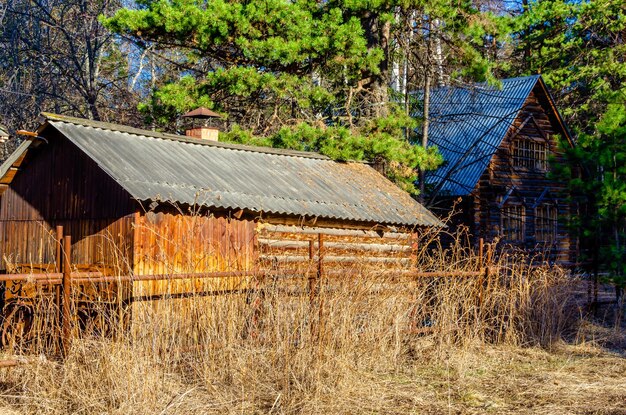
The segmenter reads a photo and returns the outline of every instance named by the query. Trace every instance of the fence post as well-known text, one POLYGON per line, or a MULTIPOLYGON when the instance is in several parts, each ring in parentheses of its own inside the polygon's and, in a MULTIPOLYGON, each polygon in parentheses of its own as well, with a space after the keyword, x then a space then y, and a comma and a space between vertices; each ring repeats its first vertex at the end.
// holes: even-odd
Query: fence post
POLYGON ((593 277, 591 272, 590 271, 587 275, 587 305, 588 309, 591 309, 593 304, 592 301, 592 295, 593 277))
POLYGON ((322 234, 318 232, 318 261, 316 281, 316 286, 315 295, 318 301, 318 334, 320 339, 324 332, 323 309, 323 296, 321 295, 323 278, 324 278, 324 268, 323 259, 324 239, 322 234))
POLYGON ((317 270, 315 275, 311 268, 313 266, 314 254, 314 241, 310 239, 309 244, 309 253, 308 251, 309 259, 308 287, 309 297, 312 306, 315 300, 316 282, 316 276, 317 270))
POLYGON ((489 292, 491 287, 491 280, 490 269, 492 261, 493 249, 492 243, 489 243, 487 249, 487 253, 486 257, 485 270, 484 274, 487 281, 487 292, 489 292))
POLYGON ((479 258, 479 269, 482 269, 484 262, 484 240, 485 239, 481 238, 479 240, 479 250, 478 254, 479 258))
POLYGON ((56 228, 56 236, 55 267, 55 273, 62 273, 62 265, 63 261, 62 256, 63 232, 63 226, 58 225, 56 228))
POLYGON ((480 237, 479 242, 479 250, 478 254, 479 258, 479 271, 480 275, 479 280, 479 307, 482 307, 484 291, 484 279, 488 277, 488 270, 487 272, 488 267, 483 272, 484 262, 484 239, 480 237))
POLYGON ((62 289, 63 293, 62 304, 62 342, 64 355, 67 355, 71 338, 71 236, 67 235, 63 238, 63 268, 62 289))
POLYGON ((324 273, 323 264, 323 249, 324 241, 322 233, 318 233, 318 280, 322 278, 324 273))
MULTIPOLYGON (((61 273, 63 260, 62 255, 63 233, 63 226, 56 226, 55 257, 55 273, 61 273)), ((61 285, 56 285, 54 288, 55 303, 56 309, 56 320, 57 328, 61 327, 60 326, 62 316, 61 309, 62 306, 61 301, 61 285)))
POLYGON ((319 271, 317 266, 313 269, 315 256, 315 240, 309 240, 309 250, 308 254, 309 258, 308 285, 310 321, 310 328, 311 340, 316 337, 318 325, 313 317, 314 309, 315 311, 316 300, 318 300, 318 293, 317 289, 318 285, 318 275, 319 271))

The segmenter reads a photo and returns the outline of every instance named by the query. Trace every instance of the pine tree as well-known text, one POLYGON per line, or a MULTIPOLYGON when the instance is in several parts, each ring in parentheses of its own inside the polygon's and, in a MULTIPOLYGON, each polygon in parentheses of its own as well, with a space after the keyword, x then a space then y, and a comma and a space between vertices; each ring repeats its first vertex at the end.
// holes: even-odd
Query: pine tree
MULTIPOLYGON (((223 139, 318 151, 338 159, 386 159, 388 175, 412 191, 416 168, 435 168, 441 161, 434 149, 428 150, 416 144, 414 109, 389 94, 390 68, 395 61, 404 59, 415 63, 417 55, 410 46, 411 59, 399 57, 396 45, 402 31, 395 21, 398 15, 424 16, 427 12, 440 18, 440 39, 459 61, 476 63, 473 75, 485 76, 490 68, 481 52, 485 31, 472 22, 479 11, 470 1, 452 5, 445 1, 427 2, 340 0, 321 2, 310 0, 223 1, 173 0, 140 0, 137 9, 123 9, 105 23, 109 28, 135 40, 140 45, 154 47, 174 61, 179 69, 170 82, 154 92, 143 108, 162 129, 176 129, 178 116, 200 105, 228 114, 229 133, 223 139)), ((429 35, 414 17, 409 28, 414 38, 426 39, 429 35)))
POLYGON ((516 40, 520 50, 529 50, 529 55, 524 64, 522 71, 530 73, 541 73, 544 79, 554 92, 564 115, 573 127, 589 133, 594 133, 595 123, 599 120, 614 96, 615 91, 624 90, 626 81, 626 40, 624 36, 626 29, 626 4, 620 0, 595 0, 582 2, 574 0, 532 1, 528 6, 527 11, 515 19, 517 34, 516 40))
POLYGON ((581 204, 581 215, 577 221, 588 257, 598 266, 612 273, 613 280, 623 286, 626 273, 626 106, 626 4, 621 0, 596 0, 584 1, 553 0, 530 2, 525 12, 515 19, 517 34, 514 38, 520 50, 529 51, 521 69, 532 73, 541 72, 545 81, 551 88, 562 112, 578 136, 577 148, 570 152, 570 165, 562 169, 569 174, 574 166, 582 167, 582 177, 572 179, 571 188, 573 194, 581 204))

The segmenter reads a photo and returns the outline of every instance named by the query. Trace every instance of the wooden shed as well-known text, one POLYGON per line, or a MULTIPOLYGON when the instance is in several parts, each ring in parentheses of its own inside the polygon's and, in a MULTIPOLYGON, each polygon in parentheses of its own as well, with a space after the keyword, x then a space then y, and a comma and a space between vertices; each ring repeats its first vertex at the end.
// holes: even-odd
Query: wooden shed
POLYGON ((505 244, 539 254, 548 261, 566 264, 572 261, 575 253, 575 245, 567 225, 572 208, 566 194, 565 181, 550 177, 553 163, 564 163, 564 151, 558 140, 566 146, 574 146, 572 138, 541 76, 504 79, 501 88, 480 84, 465 88, 461 87, 439 88, 432 93, 431 102, 429 144, 437 146, 444 158, 444 165, 427 176, 429 207, 440 215, 447 215, 455 202, 460 213, 455 218, 454 223, 467 226, 472 236, 489 241, 498 240, 505 244))
MULTIPOLYGON (((48 270, 55 266, 54 230, 59 224, 72 239, 72 264, 81 271, 100 271, 107 275, 138 275, 195 273, 221 271, 250 271, 260 268, 296 273, 310 258, 312 246, 318 247, 319 235, 325 235, 325 261, 330 265, 355 266, 359 265, 408 266, 415 260, 413 239, 421 227, 441 226, 440 221, 407 194, 365 163, 337 162, 315 153, 236 145, 136 129, 124 126, 43 113, 46 120, 33 137, 22 143, 0 168, 0 251, 2 255, 1 272, 48 270)), ((132 286, 131 297, 158 295, 160 288, 154 282, 132 286)))

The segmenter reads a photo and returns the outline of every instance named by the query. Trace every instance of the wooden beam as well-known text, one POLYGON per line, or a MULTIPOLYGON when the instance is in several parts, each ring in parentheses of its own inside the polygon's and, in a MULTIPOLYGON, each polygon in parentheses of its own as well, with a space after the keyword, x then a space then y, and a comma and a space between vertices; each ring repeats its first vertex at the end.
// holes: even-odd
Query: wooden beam
POLYGON ((370 230, 343 229, 335 228, 313 227, 306 227, 283 225, 261 224, 260 229, 270 232, 315 235, 320 234, 338 236, 358 236, 375 238, 408 239, 411 237, 411 233, 397 232, 381 232, 370 230))
POLYGON ((27 362, 23 360, 13 359, 3 359, 5 360, 0 360, 0 368, 8 368, 18 366, 18 365, 26 363, 27 362))
MULTIPOLYGON (((327 242, 326 241, 325 247, 330 249, 363 251, 380 252, 407 252, 412 250, 411 246, 407 245, 393 244, 369 243, 366 242, 360 243, 327 242)), ((304 248, 308 246, 309 241, 305 240, 301 241, 291 240, 282 240, 266 238, 258 238, 259 245, 271 248, 294 249, 304 248)))
POLYGON ((6 173, 5 174, 5 175, 0 178, 0 184, 5 184, 7 185, 11 183, 19 170, 15 167, 10 167, 6 173))
MULTIPOLYGON (((323 259, 323 263, 361 263, 384 264, 401 264, 406 265, 411 264, 412 259, 408 258, 371 257, 351 256, 332 256, 326 255, 323 259)), ((284 263, 304 263, 309 261, 309 258, 303 255, 302 256, 294 255, 260 255, 259 259, 262 260, 274 261, 279 264, 284 263)), ((318 260, 318 257, 313 258, 318 260)))

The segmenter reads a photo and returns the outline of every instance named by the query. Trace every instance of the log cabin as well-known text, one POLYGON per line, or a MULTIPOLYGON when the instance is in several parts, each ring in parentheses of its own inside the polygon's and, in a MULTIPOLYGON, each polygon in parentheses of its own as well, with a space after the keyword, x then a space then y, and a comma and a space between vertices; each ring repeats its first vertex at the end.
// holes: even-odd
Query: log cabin
POLYGON ((550 174, 556 164, 564 163, 564 146, 574 146, 573 139, 555 105, 553 98, 540 75, 502 80, 501 87, 478 84, 467 87, 444 87, 433 90, 431 97, 429 145, 437 146, 444 159, 444 165, 426 176, 428 206, 440 216, 447 216, 454 204, 458 212, 452 219, 453 225, 466 227, 474 239, 482 238, 486 241, 498 240, 502 244, 514 248, 520 248, 552 263, 569 264, 573 259, 577 247, 567 225, 572 208, 565 192, 565 181, 553 178, 550 174))
MULTIPOLYGON (((320 235, 325 235, 324 258, 329 267, 365 265, 410 267, 415 259, 413 240, 420 229, 442 226, 438 219, 410 196, 365 163, 335 161, 315 153, 229 144, 195 137, 216 137, 194 129, 189 136, 173 135, 112 124, 51 114, 42 114, 45 120, 34 137, 25 140, 0 167, 0 251, 2 256, 1 273, 48 271, 54 268, 54 228, 61 225, 72 240, 72 265, 80 271, 99 271, 107 275, 143 275, 279 269, 283 272, 302 272, 320 235)), ((133 284, 128 293, 131 299, 159 295, 164 288, 157 282, 143 282, 133 284)), ((222 283, 232 287, 242 282, 229 280, 222 283)), ((167 285, 168 294, 172 294, 172 284, 167 285)), ((175 290, 190 289, 183 284, 175 290)))

